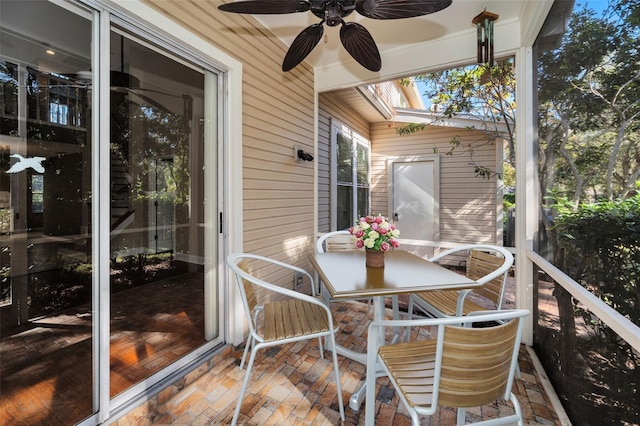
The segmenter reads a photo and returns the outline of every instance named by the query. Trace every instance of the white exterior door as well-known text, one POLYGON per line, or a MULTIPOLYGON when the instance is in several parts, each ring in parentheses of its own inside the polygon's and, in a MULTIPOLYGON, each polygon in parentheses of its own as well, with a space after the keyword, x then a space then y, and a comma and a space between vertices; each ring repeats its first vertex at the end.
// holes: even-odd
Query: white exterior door
MULTIPOLYGON (((434 241, 439 240, 439 157, 417 158, 391 160, 389 167, 391 185, 390 216, 394 219, 403 239, 434 241)), ((428 257, 432 255, 433 249, 428 247, 412 246, 403 248, 413 252, 418 255, 428 257)))

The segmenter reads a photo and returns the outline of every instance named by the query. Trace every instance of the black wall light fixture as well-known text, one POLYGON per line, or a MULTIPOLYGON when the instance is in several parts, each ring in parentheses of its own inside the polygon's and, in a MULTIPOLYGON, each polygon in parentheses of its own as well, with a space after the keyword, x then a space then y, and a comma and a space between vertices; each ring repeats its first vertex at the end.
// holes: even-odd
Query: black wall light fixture
POLYGON ((310 154, 304 151, 302 147, 298 145, 295 145, 293 149, 293 155, 294 159, 296 162, 309 161, 313 161, 314 157, 310 154))

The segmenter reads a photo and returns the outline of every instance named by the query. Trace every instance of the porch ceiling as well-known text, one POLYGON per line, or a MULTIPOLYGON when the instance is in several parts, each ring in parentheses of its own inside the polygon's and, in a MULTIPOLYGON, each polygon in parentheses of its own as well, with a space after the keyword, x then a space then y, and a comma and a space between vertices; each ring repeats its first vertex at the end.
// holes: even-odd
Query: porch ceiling
MULTIPOLYGON (((529 25, 539 25, 535 15, 541 4, 550 2, 538 0, 453 0, 452 5, 442 11, 429 15, 414 18, 394 20, 376 20, 363 17, 356 13, 351 14, 345 20, 358 22, 366 27, 372 35, 378 46, 383 60, 383 67, 387 53, 405 50, 409 52, 423 44, 453 37, 457 34, 468 33, 475 35, 475 27, 471 22, 474 16, 486 9, 499 15, 496 27, 509 23, 516 23, 521 33, 509 35, 521 39, 528 31, 529 25)), ((255 15, 253 16, 272 32, 288 46, 302 29, 319 22, 318 18, 309 12, 281 15, 255 15)), ((342 46, 339 39, 339 27, 325 27, 326 42, 321 42, 306 59, 313 68, 327 68, 337 64, 354 62, 342 46)))

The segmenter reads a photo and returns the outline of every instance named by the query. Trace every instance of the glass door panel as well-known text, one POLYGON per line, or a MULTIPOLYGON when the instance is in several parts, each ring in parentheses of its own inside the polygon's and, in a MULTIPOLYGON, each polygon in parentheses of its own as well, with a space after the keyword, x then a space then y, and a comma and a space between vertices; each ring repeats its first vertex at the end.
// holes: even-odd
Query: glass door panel
POLYGON ((92 15, 89 11, 70 6, 65 8, 43 1, 1 1, 0 6, 0 393, 0 417, 5 424, 74 424, 94 413, 93 336, 92 277, 95 258, 92 254, 92 202, 91 101, 90 86, 75 78, 80 72, 91 68, 92 15))
POLYGON ((204 117, 205 74, 139 42, 122 30, 114 27, 111 33, 111 222, 110 227, 111 276, 110 393, 112 397, 150 376, 205 343, 204 321, 205 309, 204 282, 205 265, 204 240, 204 128, 198 117, 204 117))

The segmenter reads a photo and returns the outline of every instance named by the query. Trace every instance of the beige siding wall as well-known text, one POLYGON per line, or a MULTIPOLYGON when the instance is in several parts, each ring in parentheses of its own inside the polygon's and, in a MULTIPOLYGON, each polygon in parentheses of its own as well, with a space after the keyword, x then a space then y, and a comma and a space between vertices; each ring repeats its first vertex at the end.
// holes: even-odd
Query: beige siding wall
MULTIPOLYGON (((306 254, 311 248, 314 233, 313 224, 314 205, 313 194, 313 163, 307 162, 296 163, 293 159, 293 145, 300 145, 307 151, 313 152, 314 100, 312 70, 304 64, 287 73, 282 73, 281 66, 287 47, 269 33, 255 28, 260 26, 251 15, 224 13, 217 9, 218 1, 144 0, 148 4, 226 53, 243 63, 243 118, 243 168, 244 250, 293 263, 311 270, 306 254)), ((292 283, 292 276, 268 276, 269 271, 264 271, 263 276, 292 283)))
POLYGON ((330 171, 331 123, 333 119, 347 126, 368 140, 369 136, 369 123, 356 113, 343 102, 333 94, 328 93, 319 95, 318 154, 318 215, 319 219, 318 232, 326 232, 330 231, 330 215, 331 211, 330 198, 330 171))
MULTIPOLYGON (((288 261, 310 270, 306 254, 314 240, 313 217, 313 163, 306 162, 298 163, 293 160, 293 145, 301 145, 305 150, 313 151, 313 72, 305 64, 287 73, 281 72, 281 62, 288 48, 265 30, 261 30, 251 15, 225 14, 216 9, 218 2, 195 2, 179 0, 143 0, 150 5, 226 53, 243 63, 243 178, 244 250, 288 261)), ((461 154, 446 156, 452 134, 461 135, 465 141, 474 142, 481 138, 472 131, 433 128, 416 135, 400 137, 385 123, 370 125, 333 94, 321 94, 319 98, 318 173, 319 232, 328 231, 330 226, 330 119, 338 120, 372 141, 372 212, 387 212, 387 157, 405 155, 431 155, 435 146, 441 153, 441 241, 493 241, 496 227, 496 182, 475 177, 469 158, 461 154)), ((476 149, 474 160, 495 169, 495 153, 493 146, 476 149)), ((276 271, 271 278, 291 283, 291 277, 278 275, 276 271)), ((265 278, 272 272, 264 270, 265 278)))
MULTIPOLYGON (((330 231, 331 202, 330 197, 330 119, 339 120, 372 142, 371 212, 390 215, 387 190, 388 178, 387 164, 391 157, 416 157, 431 156, 437 152, 440 158, 440 241, 462 243, 486 242, 502 244, 502 232, 499 222, 502 200, 498 195, 496 178, 484 179, 476 176, 468 149, 473 148, 473 161, 494 171, 498 169, 496 146, 485 141, 482 132, 470 130, 436 126, 429 127, 424 131, 410 136, 398 136, 395 128, 401 125, 381 122, 370 125, 331 93, 320 95, 319 101, 318 170, 319 233, 330 231), (446 155, 451 146, 450 141, 455 135, 463 142, 452 155, 446 155)), ((410 234, 405 232, 402 237, 410 238, 410 234)))
MULTIPOLYGON (((495 144, 484 141, 481 132, 470 130, 431 126, 424 131, 408 136, 400 136, 396 134, 395 125, 390 127, 387 123, 376 123, 371 127, 372 155, 372 211, 389 214, 387 186, 388 180, 387 164, 390 157, 409 157, 432 156, 436 151, 440 158, 440 241, 466 243, 482 242, 502 244, 500 232, 497 236, 496 226, 497 210, 496 204, 497 186, 495 176, 489 180, 476 177, 469 153, 464 151, 473 148, 473 161, 492 170, 497 170, 495 144), (446 155, 451 146, 450 141, 454 136, 458 136, 463 144, 455 150, 454 155, 446 155)), ((410 233, 405 231, 401 237, 410 238, 410 233)))

